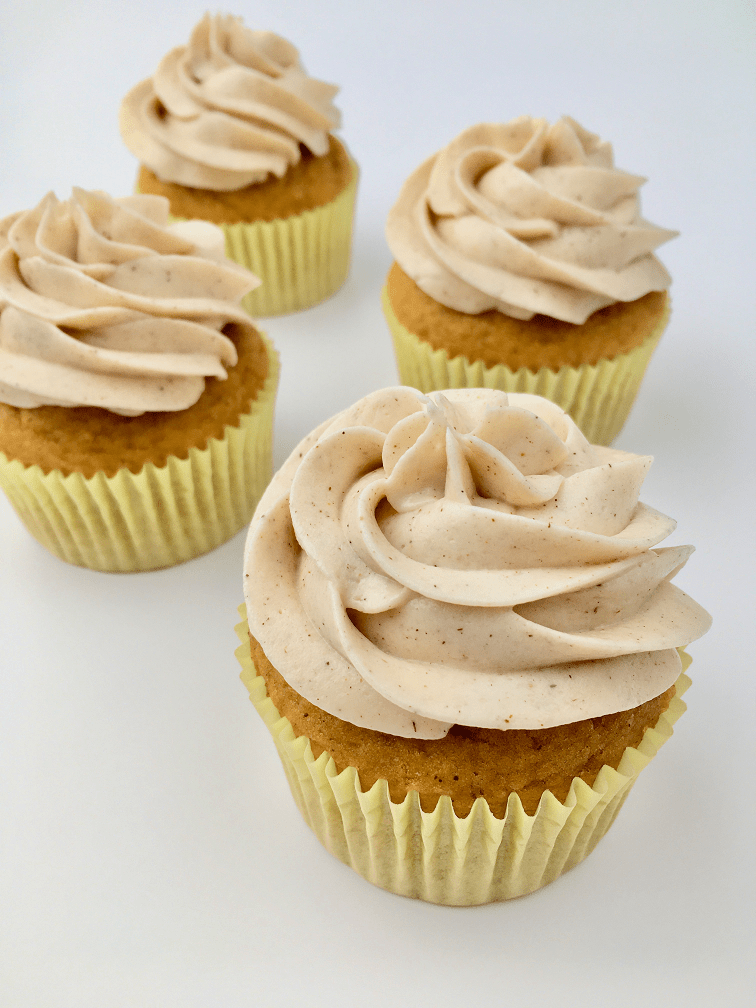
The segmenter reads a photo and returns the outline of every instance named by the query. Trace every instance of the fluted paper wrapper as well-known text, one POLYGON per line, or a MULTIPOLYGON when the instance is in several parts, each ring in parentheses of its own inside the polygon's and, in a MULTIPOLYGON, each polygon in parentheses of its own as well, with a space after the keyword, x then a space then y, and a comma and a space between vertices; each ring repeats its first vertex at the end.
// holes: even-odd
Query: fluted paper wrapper
MULTIPOLYGON (((563 804, 549 792, 545 792, 534 815, 525 814, 518 795, 510 795, 504 820, 495 818, 484 798, 478 798, 468 816, 459 819, 448 796, 441 797, 433 813, 422 811, 416 791, 411 791, 401 804, 392 803, 386 780, 378 780, 366 793, 361 790, 357 769, 350 767, 339 773, 332 758, 325 753, 314 759, 308 738, 296 735, 288 718, 281 717, 266 692, 264 678, 258 676, 250 653, 247 619, 235 628, 242 643, 236 652, 251 700, 273 737, 297 806, 326 849, 370 882, 395 894, 445 905, 471 906, 519 897, 543 887, 582 861, 608 830, 637 777, 671 735, 673 725, 687 707, 680 698, 691 682, 683 672, 677 680, 675 697, 654 728, 648 729, 638 748, 627 747, 616 770, 604 765, 592 787, 576 777, 563 804)), ((689 657, 681 651, 684 669, 691 663, 689 657)))
POLYGON ((579 367, 564 366, 557 371, 544 367, 535 372, 525 367, 513 371, 504 364, 488 367, 481 361, 471 362, 463 355, 451 359, 443 349, 436 350, 428 343, 406 329, 397 318, 392 308, 386 286, 382 292, 383 309, 393 338, 398 369, 402 384, 415 387, 424 393, 449 388, 490 388, 510 392, 535 394, 553 401, 569 414, 592 444, 609 445, 624 425, 637 395, 645 371, 669 319, 669 305, 659 324, 640 346, 627 353, 603 360, 594 365, 586 364, 579 367))
MULTIPOLYGON (((359 175, 358 165, 352 161, 352 178, 349 184, 333 201, 312 210, 269 222, 217 224, 225 233, 226 255, 255 274, 262 284, 243 298, 242 306, 254 318, 279 316, 309 308, 327 299, 343 285, 349 272, 355 199, 359 175)), ((171 217, 177 221, 185 218, 171 217)))
POLYGON ((248 413, 241 415, 237 427, 226 426, 223 439, 210 438, 205 449, 191 448, 186 460, 171 456, 162 468, 148 462, 137 475, 124 468, 111 477, 99 472, 89 479, 78 473, 64 475, 58 469, 45 474, 39 466, 28 467, 0 453, 0 485, 31 534, 52 553, 70 563, 106 572, 137 572, 169 567, 209 552, 233 536, 250 521, 254 508, 271 477, 273 412, 278 379, 278 357, 270 342, 264 337, 268 351, 269 373, 248 413))

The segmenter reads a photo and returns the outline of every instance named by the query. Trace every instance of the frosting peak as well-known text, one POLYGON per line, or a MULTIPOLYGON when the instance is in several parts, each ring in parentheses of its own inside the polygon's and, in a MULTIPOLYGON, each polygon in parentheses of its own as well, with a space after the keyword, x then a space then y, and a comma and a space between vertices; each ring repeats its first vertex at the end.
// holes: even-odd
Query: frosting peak
POLYGON ((252 274, 225 258, 223 232, 210 223, 194 221, 168 226, 168 200, 155 196, 136 196, 114 199, 103 192, 74 189, 70 200, 60 201, 51 192, 34 208, 0 220, 0 401, 27 409, 42 405, 97 406, 125 415, 187 409, 201 396, 207 376, 226 378, 225 368, 237 362, 236 346, 228 334, 235 327, 254 328, 238 302, 259 283, 252 274))
POLYGON ((676 648, 699 636, 709 625, 705 612, 668 581, 693 552, 691 547, 652 549, 674 529, 675 522, 637 500, 651 458, 590 445, 562 409, 540 397, 481 389, 450 390, 427 397, 408 387, 375 392, 318 429, 298 447, 265 492, 250 530, 246 562, 248 615, 251 631, 289 684, 316 705, 346 721, 405 737, 443 737, 452 723, 488 728, 543 728, 632 708, 665 691, 678 675, 680 664, 676 648))
POLYGON ((446 306, 472 315, 494 308, 515 318, 528 319, 537 313, 574 323, 583 323, 591 313, 614 302, 635 300, 653 290, 666 290, 672 279, 652 252, 678 233, 650 224, 641 217, 638 190, 646 179, 614 168, 612 146, 567 117, 550 126, 546 120, 524 116, 505 124, 479 124, 464 131, 445 148, 425 162, 408 178, 387 221, 387 240, 398 263, 423 291, 446 306))
POLYGON ((249 30, 237 16, 206 14, 194 29, 187 45, 175 48, 164 57, 153 77, 138 84, 125 98, 121 106, 120 123, 123 140, 137 158, 161 179, 200 189, 231 191, 262 181, 271 174, 281 176, 300 159, 300 143, 318 157, 328 152, 328 133, 340 125, 340 114, 331 101, 339 88, 307 76, 294 45, 271 32, 249 30))

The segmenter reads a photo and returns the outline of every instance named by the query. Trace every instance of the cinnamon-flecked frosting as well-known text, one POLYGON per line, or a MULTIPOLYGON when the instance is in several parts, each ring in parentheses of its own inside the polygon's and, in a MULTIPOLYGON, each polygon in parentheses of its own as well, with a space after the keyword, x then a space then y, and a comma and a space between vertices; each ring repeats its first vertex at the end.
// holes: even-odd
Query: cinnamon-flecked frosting
POLYGON ((651 549, 675 528, 675 521, 637 501, 651 458, 590 445, 567 414, 542 397, 480 389, 451 390, 427 396, 402 386, 371 394, 320 427, 301 443, 274 478, 259 505, 249 533, 245 563, 245 589, 250 630, 289 685, 316 706, 350 723, 404 737, 439 738, 455 723, 483 728, 540 729, 633 708, 665 691, 680 674, 677 648, 702 635, 710 625, 707 613, 669 581, 692 553, 691 546, 651 549))
POLYGON ((275 33, 248 29, 239 17, 206 14, 195 28, 187 45, 174 48, 164 57, 153 77, 142 81, 127 94, 120 109, 120 128, 124 142, 134 155, 163 181, 214 191, 234 191, 273 175, 280 177, 301 158, 300 143, 318 157, 329 151, 329 132, 340 125, 340 114, 331 101, 339 88, 308 76, 300 61, 298 49, 275 33))
POLYGON ((227 367, 238 362, 235 345, 224 332, 227 327, 254 328, 239 299, 260 284, 252 273, 225 258, 223 231, 208 222, 192 221, 168 225, 168 199, 145 195, 114 199, 103 192, 74 189, 70 200, 60 201, 50 192, 34 209, 14 214, 0 222, 0 402, 28 409, 42 405, 97 406, 125 415, 188 409, 201 396, 207 375, 225 379, 227 367))
POLYGON ((517 319, 529 319, 537 313, 580 325, 595 311, 614 303, 633 301, 652 291, 667 290, 672 279, 652 251, 678 233, 653 225, 641 218, 638 191, 645 179, 614 167, 612 147, 567 116, 550 126, 546 120, 524 116, 505 124, 479 124, 464 131, 446 147, 423 163, 407 180, 387 220, 387 240, 397 262, 424 292, 446 307, 471 315, 494 309, 517 319))

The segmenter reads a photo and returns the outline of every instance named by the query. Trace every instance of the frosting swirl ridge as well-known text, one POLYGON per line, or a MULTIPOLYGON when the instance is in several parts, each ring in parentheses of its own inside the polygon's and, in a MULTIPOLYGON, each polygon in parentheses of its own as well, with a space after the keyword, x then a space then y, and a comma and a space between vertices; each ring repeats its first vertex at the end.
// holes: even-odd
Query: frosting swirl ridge
POLYGON ((329 149, 328 133, 340 125, 340 114, 331 101, 339 88, 308 76, 293 45, 275 33, 248 29, 237 16, 207 13, 194 29, 187 45, 172 49, 163 59, 153 77, 140 82, 124 98, 119 115, 122 138, 134 155, 161 179, 194 188, 230 192, 261 181, 271 174, 280 177, 301 158, 300 143, 318 157, 329 149))
POLYGON ((224 257, 224 233, 214 225, 196 220, 168 226, 168 200, 146 195, 113 199, 104 192, 74 189, 70 200, 60 201, 50 192, 36 207, 0 220, 0 401, 27 409, 42 405, 97 406, 125 415, 186 409, 199 399, 207 376, 226 378, 226 367, 237 363, 233 329, 255 329, 239 300, 260 283, 251 273, 224 257))
POLYGON ((614 168, 612 146, 567 117, 550 126, 546 120, 523 116, 505 124, 479 124, 464 131, 445 148, 424 162, 405 183, 387 221, 387 240, 397 262, 424 292, 442 304, 463 313, 476 314, 493 309, 522 320, 540 314, 576 324, 582 324, 594 311, 619 301, 634 301, 651 291, 667 290, 672 279, 652 251, 678 233, 651 224, 641 217, 638 190, 646 179, 614 168))
POLYGON ((676 527, 673 520, 637 501, 651 458, 590 445, 562 409, 540 397, 481 389, 450 390, 428 396, 403 386, 373 393, 319 428, 296 449, 261 499, 250 530, 245 564, 249 626, 272 662, 292 687, 320 708, 355 724, 405 737, 441 738, 454 723, 485 728, 543 728, 630 709, 665 691, 680 673, 678 648, 701 635, 709 625, 708 614, 669 581, 693 552, 690 546, 652 549, 676 527))

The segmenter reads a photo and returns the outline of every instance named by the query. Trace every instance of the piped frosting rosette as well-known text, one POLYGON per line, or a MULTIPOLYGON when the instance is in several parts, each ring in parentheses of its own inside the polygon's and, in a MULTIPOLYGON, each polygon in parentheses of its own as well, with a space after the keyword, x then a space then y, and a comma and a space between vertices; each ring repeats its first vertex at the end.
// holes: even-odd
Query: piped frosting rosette
POLYGON ((423 291, 443 305, 473 315, 493 308, 518 319, 528 319, 537 313, 580 325, 595 311, 613 303, 633 301, 652 291, 667 290, 672 279, 652 251, 678 233, 653 225, 641 218, 638 191, 645 179, 614 168, 612 147, 567 116, 550 126, 546 120, 523 116, 505 124, 479 124, 464 131, 441 151, 424 162, 407 180, 387 220, 387 241, 398 263, 423 291))
POLYGON ((328 132, 340 125, 340 114, 331 101, 339 88, 308 76, 293 45, 273 32, 249 30, 237 16, 206 14, 193 31, 188 45, 176 47, 163 58, 155 74, 134 87, 122 101, 119 126, 125 143, 136 157, 161 179, 194 188, 231 192, 274 175, 279 177, 300 160, 300 143, 318 157, 329 150, 328 132))
POLYGON ((403 386, 375 392, 322 426, 298 446, 263 495, 250 530, 245 561, 249 628, 289 684, 318 707, 351 723, 403 737, 442 738, 453 723, 495 729, 538 729, 630 709, 665 691, 680 675, 679 648, 708 629, 708 614, 669 581, 692 553, 692 546, 652 549, 673 531, 676 522, 638 501, 638 492, 652 458, 590 445, 561 408, 540 397, 481 389, 450 390, 428 396, 403 386))
POLYGON ((223 232, 212 224, 196 221, 168 225, 168 200, 146 195, 114 199, 103 192, 74 189, 70 200, 60 202, 51 192, 34 209, 15 214, 0 223, 0 401, 27 409, 45 404, 68 406, 99 406, 118 414, 137 415, 147 411, 171 411, 187 409, 202 395, 206 377, 226 378, 226 368, 237 363, 236 347, 227 333, 254 328, 239 301, 260 282, 250 272, 225 258, 223 232))

